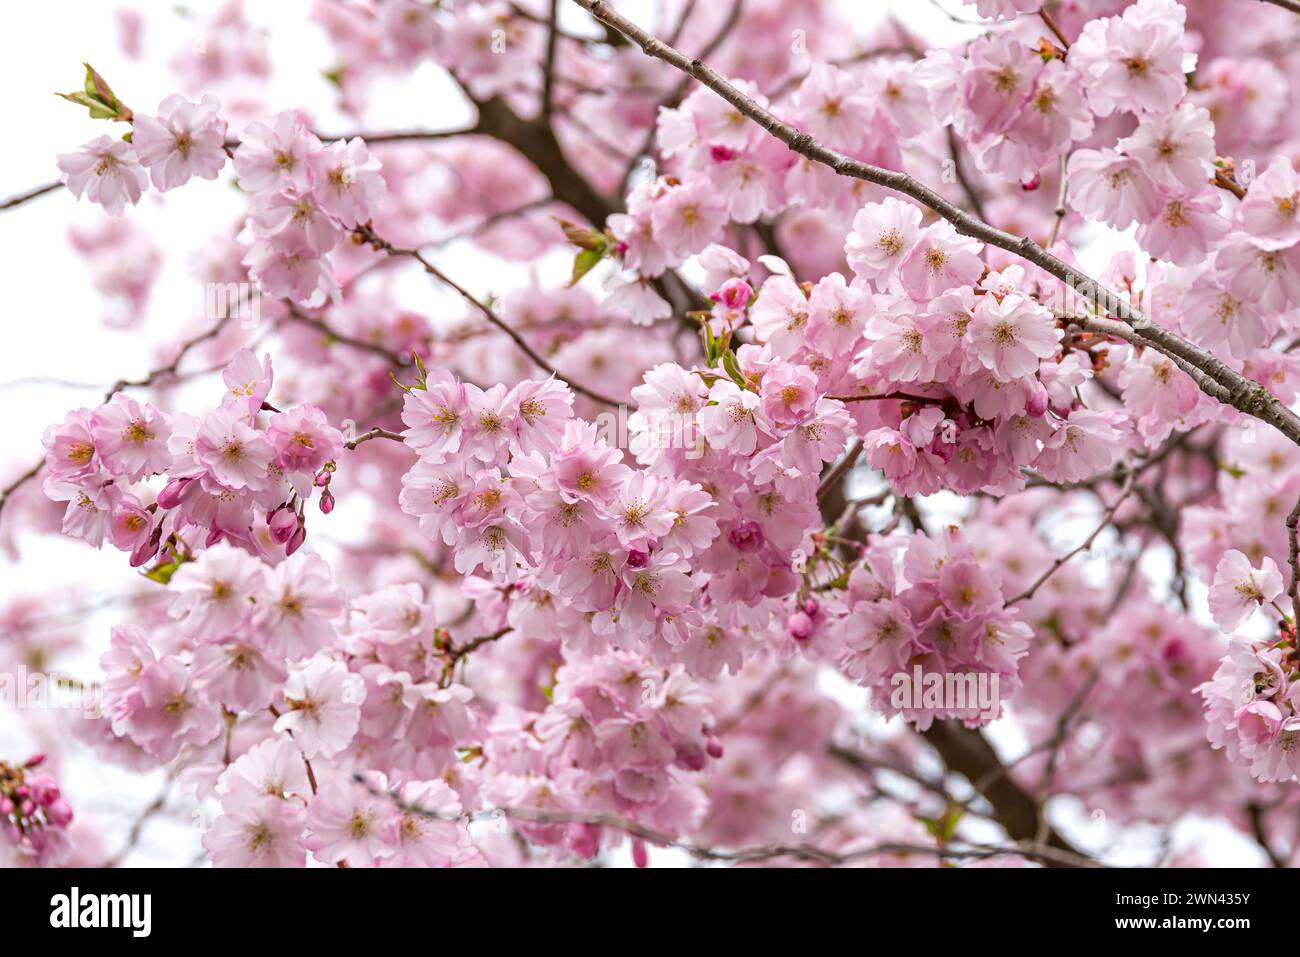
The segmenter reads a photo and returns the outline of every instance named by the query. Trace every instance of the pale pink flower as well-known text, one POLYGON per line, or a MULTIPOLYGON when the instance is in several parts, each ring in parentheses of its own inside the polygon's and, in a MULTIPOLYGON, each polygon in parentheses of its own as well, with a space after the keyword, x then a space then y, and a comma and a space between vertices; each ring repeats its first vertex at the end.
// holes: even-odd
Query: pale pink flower
POLYGON ((1141 223, 1136 234, 1137 241, 1154 258, 1163 259, 1181 266, 1192 266, 1204 261, 1209 252, 1230 230, 1229 221, 1220 214, 1221 201, 1215 189, 1203 184, 1198 193, 1167 195, 1163 209, 1154 219, 1141 223))
POLYGON ((811 306, 807 295, 791 277, 784 275, 773 275, 765 281, 750 312, 750 319, 758 341, 768 343, 777 356, 791 356, 802 346, 811 316, 811 306))
POLYGON ((980 242, 960 235, 952 224, 945 220, 927 226, 918 235, 915 244, 903 259, 899 267, 899 275, 903 287, 913 299, 925 302, 952 288, 972 284, 978 280, 985 267, 978 256, 984 245, 980 242))
POLYGON ((360 721, 361 705, 367 693, 362 676, 348 672, 346 665, 324 654, 318 654, 313 657, 291 665, 283 693, 287 709, 276 720, 274 728, 278 732, 288 732, 306 757, 333 756, 346 749, 356 734, 360 721))
POLYGON ((94 442, 102 463, 108 471, 135 481, 145 476, 165 471, 172 462, 173 457, 167 445, 171 432, 168 416, 146 403, 141 403, 119 392, 108 403, 96 410, 93 419, 94 442))
POLYGON ((370 155, 364 141, 359 138, 339 140, 310 154, 307 161, 312 191, 321 208, 334 217, 345 227, 353 228, 369 221, 386 189, 385 182, 380 172, 380 162, 370 155))
POLYGON ((1134 222, 1145 223, 1155 218, 1161 210, 1161 197, 1144 164, 1137 159, 1109 150, 1081 149, 1071 156, 1067 168, 1070 197, 1076 209, 1084 215, 1104 222, 1119 229, 1126 228, 1134 222))
POLYGON ((258 600, 255 622, 268 647, 289 660, 304 658, 329 646, 336 636, 331 622, 343 615, 344 607, 341 593, 333 581, 328 565, 318 554, 299 552, 271 570, 258 600))
POLYGON ((1123 452, 1120 433, 1103 413, 1085 409, 1071 410, 1066 422, 1047 438, 1034 466, 1044 477, 1054 482, 1080 481, 1112 466, 1123 452))
POLYGON ((258 490, 267 486, 268 472, 276 452, 264 433, 254 428, 227 409, 219 408, 211 411, 202 420, 194 441, 195 458, 217 482, 228 488, 258 490))
POLYGON ((1210 611, 1216 623, 1225 631, 1232 631, 1262 605, 1274 601, 1284 590, 1283 578, 1274 560, 1265 556, 1259 569, 1252 567, 1248 558, 1239 550, 1231 549, 1224 553, 1215 570, 1213 583, 1209 592, 1210 611))
POLYGON ((1300 177, 1290 160, 1284 157, 1277 157, 1253 183, 1237 210, 1237 214, 1243 232, 1249 234, 1258 243, 1269 242, 1279 248, 1292 245, 1300 239, 1300 177))
POLYGON ((314 406, 300 406, 292 410, 272 415, 267 425, 267 437, 274 447, 274 463, 286 472, 316 472, 327 462, 338 457, 343 448, 343 435, 330 425, 324 413, 314 406))
MULTIPOLYGON (((340 774, 313 797, 307 813, 306 823, 309 833, 305 843, 317 859, 327 864, 339 864, 345 860, 349 866, 368 867, 395 852, 398 842, 399 816, 396 806, 387 793, 375 793, 346 774, 340 774)), ((383 776, 366 776, 379 783, 383 776)))
POLYGON ((729 379, 719 379, 709 391, 710 404, 699 413, 700 429, 713 447, 740 455, 751 455, 757 446, 760 432, 766 433, 771 429, 761 405, 761 398, 757 393, 741 389, 729 379))
POLYGON ((845 252, 849 264, 857 276, 875 282, 878 289, 883 289, 915 242, 920 231, 922 212, 915 204, 897 199, 891 196, 878 203, 869 203, 856 214, 845 244, 845 252))
POLYGON ((169 612, 185 633, 201 640, 216 639, 240 632, 254 609, 253 599, 263 592, 266 572, 263 565, 246 552, 225 542, 218 542, 202 552, 196 560, 182 564, 172 576, 168 589, 174 593, 169 612))
POLYGON ((148 168, 154 185, 160 190, 165 191, 184 185, 194 176, 209 180, 217 178, 226 161, 225 145, 226 123, 220 115, 221 103, 215 96, 205 94, 199 104, 189 103, 181 94, 173 94, 160 103, 157 117, 136 115, 132 127, 132 143, 142 164, 148 168))
POLYGON ((305 809, 296 802, 268 796, 257 798, 226 810, 203 835, 202 843, 216 867, 303 867, 306 862, 306 851, 302 840, 306 817, 305 809))
POLYGON ((111 215, 120 217, 127 203, 137 204, 148 184, 148 175, 137 159, 135 151, 124 141, 104 135, 83 145, 78 152, 59 154, 57 160, 64 182, 72 193, 79 198, 83 196, 101 205, 111 215))
POLYGON ((320 141, 306 129, 297 113, 293 111, 283 111, 275 116, 269 125, 258 122, 250 123, 243 131, 233 160, 240 187, 251 193, 283 190, 288 188, 303 189, 307 187, 306 157, 321 147, 320 141))
POLYGON ((1051 311, 1023 296, 1014 293, 998 301, 994 296, 984 296, 976 309, 968 331, 971 353, 1000 380, 1009 382, 1031 375, 1038 369, 1039 361, 1053 355, 1057 350, 1058 334, 1051 311))
POLYGON ((703 249, 718 238, 729 218, 728 204, 709 182, 701 180, 695 180, 668 190, 653 204, 652 219, 656 240, 669 249, 674 257, 681 259, 703 249))

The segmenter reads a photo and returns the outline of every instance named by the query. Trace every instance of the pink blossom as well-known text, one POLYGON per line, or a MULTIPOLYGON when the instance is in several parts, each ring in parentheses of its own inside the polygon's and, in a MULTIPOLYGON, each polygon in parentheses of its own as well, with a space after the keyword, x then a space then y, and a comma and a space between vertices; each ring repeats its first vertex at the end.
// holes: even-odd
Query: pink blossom
POLYGON ((59 154, 58 165, 68 189, 79 198, 84 197, 99 204, 111 215, 120 217, 127 203, 134 205, 138 203, 148 183, 148 175, 129 144, 104 135, 84 145, 78 152, 59 154))
POLYGON ((1213 584, 1209 593, 1210 609, 1216 623, 1227 632, 1235 629, 1259 607, 1276 599, 1283 591, 1283 580, 1276 564, 1271 558, 1265 556, 1259 569, 1252 567, 1246 556, 1238 550, 1231 549, 1224 553, 1215 570, 1213 584))
POLYGON ((205 95, 199 104, 189 103, 180 94, 173 94, 160 103, 156 117, 136 115, 133 123, 132 142, 142 164, 149 169, 153 184, 160 190, 165 191, 182 186, 193 176, 211 180, 217 178, 226 161, 225 146, 226 121, 220 117, 221 103, 215 96, 205 95))
POLYGON ((375 206, 386 190, 378 159, 371 157, 364 142, 359 138, 348 140, 338 140, 323 148, 309 153, 307 161, 312 193, 322 209, 337 219, 344 227, 353 228, 367 222, 375 212, 375 206))
POLYGON ((307 758, 319 755, 327 757, 340 753, 347 747, 356 733, 360 719, 360 706, 367 693, 361 676, 350 673, 344 664, 322 653, 291 665, 283 693, 287 709, 277 719, 274 726, 277 732, 288 732, 307 758))

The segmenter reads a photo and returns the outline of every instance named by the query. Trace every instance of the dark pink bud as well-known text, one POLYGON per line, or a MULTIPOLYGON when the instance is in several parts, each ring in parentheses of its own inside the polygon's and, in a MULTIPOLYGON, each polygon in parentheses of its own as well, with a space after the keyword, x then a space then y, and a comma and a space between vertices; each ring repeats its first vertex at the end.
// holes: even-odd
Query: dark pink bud
POLYGON ((714 759, 721 759, 724 753, 723 743, 717 737, 711 737, 708 741, 706 748, 707 753, 714 759))
POLYGON ((574 854, 580 857, 588 859, 594 858, 599 851, 600 839, 600 832, 597 826, 590 824, 584 824, 575 827, 576 835, 571 838, 571 848, 574 854))
POLYGON ((131 553, 129 563, 131 567, 141 567, 152 559, 158 553, 160 541, 159 529, 146 540, 136 547, 131 553))
POLYGON ((1040 184, 1040 177, 1035 176, 1026 182, 1022 183, 1022 190, 1027 192, 1036 190, 1040 184))
POLYGON ((819 610, 819 605, 816 600, 811 598, 804 601, 802 605, 803 612, 810 616, 816 616, 819 610))
POLYGON ((627 558, 627 563, 630 568, 645 568, 649 561, 649 555, 645 552, 633 549, 628 551, 627 558))
POLYGON ((272 540, 279 544, 283 544, 287 542, 299 525, 298 515, 290 508, 279 508, 271 517, 268 523, 269 531, 272 540))
POLYGON ((631 848, 634 865, 638 868, 645 868, 648 864, 648 855, 644 841, 638 838, 633 838, 631 848))
POLYGON ((331 492, 327 488, 321 494, 319 502, 319 507, 322 513, 327 514, 331 513, 335 504, 335 499, 331 492))
POLYGON ((74 817, 72 808, 65 799, 59 798, 44 810, 46 819, 52 826, 63 828, 70 824, 74 817))
POLYGON ((728 534, 730 543, 739 551, 751 553, 759 551, 764 546, 765 538, 761 525, 753 521, 741 521, 732 527, 728 534))
POLYGON ((801 611, 793 614, 787 620, 787 630, 791 637, 798 641, 804 641, 811 637, 814 631, 814 624, 812 618, 807 614, 801 611))
POLYGON ((192 477, 170 480, 157 497, 157 504, 164 509, 170 509, 176 507, 180 502, 185 492, 193 481, 192 477))
POLYGON ((1028 395, 1026 403, 1026 413, 1033 417, 1042 417, 1046 413, 1049 402, 1049 397, 1046 389, 1042 382, 1033 378, 1029 383, 1028 395))
POLYGON ((286 557, 295 553, 305 541, 306 536, 305 527, 299 526, 289 540, 286 546, 286 557))
POLYGON ((24 768, 31 769, 38 767, 46 760, 46 754, 42 752, 38 752, 27 759, 27 760, 24 764, 24 768))
POLYGON ((314 485, 317 487, 323 488, 328 486, 333 473, 328 470, 323 470, 314 477, 314 485))
POLYGON ((38 804, 44 806, 52 803, 60 797, 60 790, 54 780, 49 775, 40 774, 32 776, 29 780, 31 798, 38 804))
POLYGON ((712 294, 711 298, 722 303, 729 309, 738 310, 745 308, 753 297, 753 289, 746 280, 734 277, 712 294))
POLYGON ((722 163, 731 161, 735 159, 740 155, 738 151, 723 145, 714 145, 710 147, 710 155, 712 160, 716 163, 722 163))

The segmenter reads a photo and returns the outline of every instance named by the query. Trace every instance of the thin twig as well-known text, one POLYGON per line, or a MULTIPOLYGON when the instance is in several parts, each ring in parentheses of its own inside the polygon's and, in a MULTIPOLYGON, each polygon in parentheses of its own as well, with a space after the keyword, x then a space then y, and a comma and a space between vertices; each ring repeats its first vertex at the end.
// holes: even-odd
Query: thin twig
POLYGON ((1006 607, 1024 600, 1030 599, 1043 584, 1062 567, 1080 553, 1089 549, 1104 529, 1109 526, 1121 504, 1126 500, 1133 489, 1136 475, 1129 473, 1118 496, 1104 514, 1101 522, 1084 541, 1067 553, 1057 558, 1051 566, 1030 586, 1024 592, 1005 602, 1006 607))

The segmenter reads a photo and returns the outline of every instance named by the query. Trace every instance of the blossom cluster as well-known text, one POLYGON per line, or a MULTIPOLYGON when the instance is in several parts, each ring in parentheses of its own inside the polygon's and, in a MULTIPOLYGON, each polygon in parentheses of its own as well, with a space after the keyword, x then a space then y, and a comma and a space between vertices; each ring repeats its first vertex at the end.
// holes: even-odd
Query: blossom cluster
POLYGON ((62 794, 55 778, 46 772, 35 770, 45 762, 44 754, 35 754, 16 767, 0 760, 0 826, 3 830, 5 844, 0 845, 0 860, 48 866, 59 864, 67 855, 71 845, 67 829, 73 818, 73 810, 62 794))
POLYGON ((274 379, 269 355, 259 362, 251 352, 243 349, 223 371, 226 392, 220 405, 200 416, 168 413, 118 391, 102 406, 75 410, 45 431, 45 493, 53 500, 67 503, 62 531, 97 548, 106 542, 129 554, 132 566, 144 565, 162 553, 164 561, 181 561, 199 549, 224 540, 268 558, 294 553, 306 539, 304 507, 320 486, 320 508, 327 513, 334 505, 328 484, 344 439, 317 408, 302 406, 283 413, 265 403, 274 379), (159 476, 167 479, 160 489, 149 481, 159 476))

